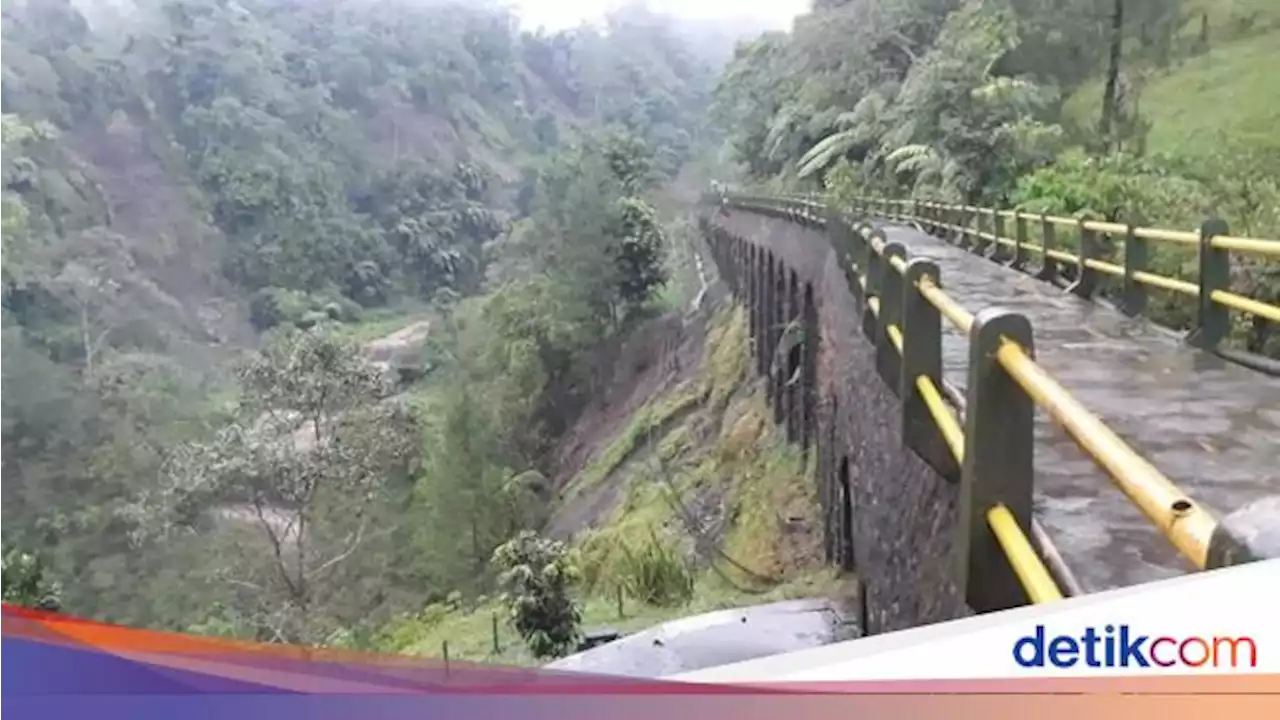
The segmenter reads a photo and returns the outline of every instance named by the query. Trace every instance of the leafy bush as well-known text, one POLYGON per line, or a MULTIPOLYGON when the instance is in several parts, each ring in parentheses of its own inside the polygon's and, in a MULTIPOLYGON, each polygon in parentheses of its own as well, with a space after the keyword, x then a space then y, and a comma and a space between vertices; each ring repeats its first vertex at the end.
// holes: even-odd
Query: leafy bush
POLYGON ((310 294, 305 292, 275 287, 267 287, 257 291, 250 297, 250 320, 256 329, 263 331, 285 324, 291 324, 304 328, 311 327, 327 320, 342 322, 354 322, 359 320, 363 309, 358 303, 344 296, 329 294, 310 294))
POLYGON ((17 548, 6 545, 3 550, 3 559, 0 571, 3 601, 8 603, 56 611, 60 609, 60 585, 46 576, 44 566, 38 558, 17 548))
POLYGON ((1210 205, 1210 193, 1204 183, 1175 171, 1169 164, 1121 153, 1097 157, 1077 151, 1064 154, 1054 163, 1019 179, 1013 194, 1013 201, 1023 210, 1064 215, 1088 215, 1114 221, 1143 223, 1183 229, 1198 226, 1210 205))
POLYGON ((493 563, 503 570, 499 580, 504 589, 503 601, 509 609, 513 623, 532 653, 539 658, 562 656, 575 648, 581 637, 581 613, 570 594, 570 589, 577 576, 576 568, 570 563, 564 543, 540 537, 530 531, 525 531, 495 550, 493 563))

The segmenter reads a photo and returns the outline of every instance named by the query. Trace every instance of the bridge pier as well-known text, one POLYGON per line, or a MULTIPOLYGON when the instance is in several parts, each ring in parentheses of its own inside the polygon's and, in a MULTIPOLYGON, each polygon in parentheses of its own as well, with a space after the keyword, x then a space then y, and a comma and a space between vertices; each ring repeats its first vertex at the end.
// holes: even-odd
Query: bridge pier
POLYGON ((784 328, 784 341, 779 358, 783 363, 781 399, 784 422, 788 442, 797 443, 799 436, 799 381, 801 329, 800 323, 802 310, 800 306, 798 294, 798 278, 793 268, 786 271, 787 299, 786 322, 784 328))
POLYGON ((785 388, 785 369, 779 357, 779 351, 786 325, 788 309, 787 268, 785 263, 778 261, 775 265, 772 284, 774 289, 774 309, 771 320, 769 349, 770 353, 770 403, 775 424, 782 424, 784 420, 784 402, 783 395, 785 388))
MULTIPOLYGON (((958 484, 943 481, 904 443, 899 388, 881 382, 877 345, 898 352, 877 317, 868 318, 866 340, 857 337, 872 296, 887 305, 894 325, 903 325, 903 288, 884 276, 867 280, 876 295, 864 291, 859 270, 882 261, 881 252, 871 252, 871 241, 883 250, 884 236, 860 222, 857 229, 837 213, 827 213, 825 226, 812 216, 792 226, 801 232, 827 235, 831 245, 793 241, 798 238, 767 240, 773 229, 786 228, 786 212, 767 212, 776 221, 737 215, 714 218, 716 227, 730 229, 756 255, 757 291, 746 300, 754 305, 759 367, 770 391, 770 407, 792 441, 816 454, 819 503, 822 507, 823 554, 840 569, 857 572, 868 635, 969 614, 955 588, 952 559, 958 484)), ((902 374, 885 356, 885 372, 894 378, 902 374)))
POLYGON ((801 445, 806 452, 814 442, 817 398, 816 393, 816 373, 818 353, 819 333, 818 313, 814 295, 813 282, 805 282, 804 289, 802 335, 802 404, 801 445))

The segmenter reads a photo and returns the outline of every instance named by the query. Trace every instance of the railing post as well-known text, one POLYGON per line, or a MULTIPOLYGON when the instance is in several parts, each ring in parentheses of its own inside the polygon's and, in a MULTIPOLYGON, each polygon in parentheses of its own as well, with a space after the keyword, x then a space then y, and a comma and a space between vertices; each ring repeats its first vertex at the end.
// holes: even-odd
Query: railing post
POLYGON ((877 318, 871 307, 871 298, 880 298, 883 281, 884 267, 885 263, 880 253, 873 247, 877 239, 884 243, 885 236, 882 230, 876 229, 867 240, 868 247, 865 280, 866 284, 862 312, 863 329, 864 335, 874 343, 878 341, 877 330, 877 318))
POLYGON ((985 218, 983 213, 981 213, 979 208, 975 208, 970 212, 972 229, 966 247, 972 253, 982 256, 984 255, 987 247, 987 241, 981 236, 985 229, 985 218))
POLYGON ((1145 239, 1135 236, 1135 224, 1129 223, 1124 243, 1124 261, 1125 273, 1121 311, 1130 316, 1140 316, 1146 312, 1148 297, 1146 285, 1134 278, 1134 273, 1146 271, 1148 262, 1148 247, 1145 239))
POLYGON ((1262 560, 1280 558, 1280 543, 1272 530, 1280 523, 1280 496, 1272 495, 1254 501, 1236 510, 1222 519, 1212 533, 1209 544, 1205 569, 1213 569, 1262 560))
POLYGON ((1055 283, 1059 275, 1057 261, 1051 257, 1050 251, 1056 249, 1056 226, 1043 212, 1040 216, 1042 233, 1042 263, 1040 271, 1035 274, 1037 278, 1046 282, 1055 283))
POLYGON ((1013 255, 1008 264, 1008 266, 1015 269, 1022 270, 1025 265, 1027 255, 1026 246, 1028 243, 1028 232, 1026 216, 1021 210, 1017 210, 1014 217, 1015 231, 1013 255))
POLYGON ((1211 350, 1216 348, 1228 335, 1230 328, 1229 309, 1213 300, 1212 293, 1218 290, 1228 290, 1230 285, 1230 260, 1228 251, 1213 247, 1212 241, 1215 236, 1228 234, 1229 230, 1226 222, 1219 219, 1208 219, 1200 227, 1199 257, 1199 290, 1198 325, 1188 338, 1189 342, 1198 347, 1211 350))
POLYGON ((852 269, 855 262, 854 257, 854 247, 853 228, 841 217, 839 211, 828 207, 826 229, 829 240, 836 254, 838 262, 847 275, 852 269))
POLYGON ((891 258, 899 258, 905 261, 907 257, 907 251, 903 244, 897 242, 887 243, 883 251, 882 278, 880 298, 880 309, 877 331, 875 338, 877 368, 881 377, 893 393, 899 393, 902 358, 889 336, 889 326, 896 326, 900 333, 903 329, 902 321, 903 276, 891 264, 891 258))
POLYGON ((942 329, 940 312, 920 292, 918 284, 922 278, 929 277, 935 286, 941 287, 940 270, 936 263, 924 258, 914 258, 909 262, 903 279, 902 322, 904 337, 899 393, 902 403, 902 436, 904 445, 919 456, 948 482, 959 482, 960 469, 920 393, 916 380, 922 376, 929 378, 937 389, 942 387, 942 329))
POLYGON ((987 214, 987 231, 991 236, 991 240, 982 240, 978 250, 978 254, 996 261, 1000 256, 1000 243, 995 239, 1001 235, 997 228, 1000 227, 1001 220, 1000 217, 1000 210, 991 207, 987 214))
POLYGON ((1097 231, 1088 227, 1086 219, 1081 218, 1077 222, 1079 245, 1079 259, 1076 281, 1067 289, 1072 293, 1085 299, 1091 299, 1097 287, 1099 274, 1097 270, 1089 266, 1088 261, 1100 259, 1101 255, 1097 231))
MULTIPOLYGON (((854 257, 856 259, 858 272, 864 276, 869 275, 872 258, 875 254, 872 248, 871 238, 874 232, 870 223, 864 222, 854 229, 855 240, 854 257)), ((864 301, 865 297, 860 299, 864 301)))
POLYGON ((1000 503, 1007 506, 1030 538, 1034 468, 1034 403, 998 361, 997 352, 1006 340, 1020 344, 1028 355, 1034 357, 1031 325, 1024 316, 997 307, 978 312, 970 332, 970 350, 965 425, 965 453, 962 468, 958 547, 960 551, 958 581, 969 606, 980 613, 1022 606, 1026 601, 1025 594, 987 522, 987 510, 1000 503))
POLYGON ((1004 217, 999 210, 992 210, 993 236, 996 238, 993 242, 994 247, 990 257, 994 261, 1003 264, 1008 264, 1008 259, 1010 256, 1010 250, 1001 242, 1005 237, 1006 226, 1004 217))

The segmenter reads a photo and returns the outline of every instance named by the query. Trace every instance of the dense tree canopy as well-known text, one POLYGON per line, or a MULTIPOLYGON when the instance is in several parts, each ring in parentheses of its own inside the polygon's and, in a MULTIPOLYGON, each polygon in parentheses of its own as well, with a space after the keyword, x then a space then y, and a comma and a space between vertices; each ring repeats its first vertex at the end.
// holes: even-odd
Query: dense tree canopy
MULTIPOLYGON (((400 0, 146 0, 102 6, 63 0, 14 0, 3 10, 4 521, 15 559, 40 557, 43 577, 59 580, 68 611, 129 623, 309 640, 456 588, 482 589, 491 552, 537 513, 512 477, 535 466, 580 401, 581 352, 641 315, 663 280, 663 233, 646 193, 678 171, 694 151, 714 77, 705 55, 673 22, 635 7, 613 14, 605 27, 544 34, 522 31, 508 11, 488 4, 400 0), (329 333, 371 311, 385 314, 406 303, 432 304, 442 312, 432 338, 442 376, 464 380, 417 432, 430 455, 404 484, 374 485, 358 457, 381 457, 365 434, 392 422, 380 416, 354 427, 312 419, 314 434, 341 436, 341 461, 296 452, 288 463, 255 445, 262 393, 292 401, 300 341, 267 347, 254 376, 231 372, 230 357, 259 343, 261 331, 329 333), (230 574, 220 556, 263 551, 274 544, 310 559, 298 566, 246 563, 230 574), (333 496, 348 493, 377 487, 358 532, 333 496), (334 490, 303 499, 280 487, 288 477, 329 478, 334 490), (206 480, 162 517, 151 501, 183 480, 206 480), (158 540, 155 529, 183 512, 193 531, 158 540), (258 501, 269 504, 245 532, 223 532, 258 501), (280 517, 310 526, 308 533, 280 532, 280 517), (460 564, 445 548, 466 536, 460 564), (442 520, 438 529, 412 525, 405 518, 442 520)), ((353 417, 373 411, 354 401, 333 413, 353 417)))

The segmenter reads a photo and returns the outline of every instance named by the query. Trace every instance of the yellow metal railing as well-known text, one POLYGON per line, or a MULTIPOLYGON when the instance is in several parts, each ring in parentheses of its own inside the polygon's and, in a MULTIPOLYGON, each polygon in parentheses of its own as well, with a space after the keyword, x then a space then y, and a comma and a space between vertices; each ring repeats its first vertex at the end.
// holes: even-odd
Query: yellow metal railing
MULTIPOLYGON (((1199 570, 1206 567, 1210 540, 1217 522, 1209 513, 1196 505, 1156 468, 1143 458, 1078 401, 1016 343, 1005 341, 997 352, 997 360, 1036 405, 1044 409, 1110 477, 1115 483, 1199 570)), ((922 376, 915 379, 930 415, 957 462, 963 463, 964 435, 959 423, 945 407, 945 402, 931 378, 922 376)), ((936 284, 932 278, 924 275, 916 284, 916 291, 959 331, 970 333, 975 318, 936 284)), ((1014 535, 1029 548, 1031 543, 1016 523, 1013 528, 1005 528, 999 542, 1013 565, 1016 561, 1024 567, 1014 567, 1020 579, 1050 577, 1041 564, 1039 571, 1026 567, 1029 560, 1019 550, 1014 535)), ((891 343, 900 353, 904 344, 901 331, 895 326, 890 328, 891 343)), ((907 262, 898 257, 891 257, 886 264, 896 272, 906 273, 907 262)), ((885 242, 873 236, 868 243, 872 252, 883 254, 885 242)), ((1036 590, 1039 597, 1053 599, 1060 596, 1055 585, 1051 594, 1036 590)), ((872 295, 867 302, 878 315, 880 300, 872 295)), ((1012 522, 1012 516, 1005 507, 1003 512, 1012 522)), ((1024 583, 1024 589, 1030 594, 1034 590, 1024 583)))
MULTIPOLYGON (((1001 335, 990 348, 992 360, 1017 387, 1030 408, 1039 408, 1072 439, 1183 555, 1199 570, 1209 567, 1219 524, 1214 514, 1194 501, 1073 396, 1041 366, 1019 340, 1001 335)), ((865 224, 851 232, 854 242, 855 287, 888 346, 905 368, 908 348, 917 332, 942 332, 937 326, 917 330, 909 318, 899 320, 907 293, 914 293, 942 319, 974 341, 980 336, 977 317, 944 291, 936 275, 918 271, 912 283, 895 282, 905 296, 883 295, 889 272, 906 279, 912 264, 900 249, 888 254, 890 246, 882 233, 865 224)), ((923 217, 902 212, 897 217, 916 219, 938 229, 963 231, 998 243, 1016 246, 1111 276, 1124 278, 1192 296, 1204 296, 1221 305, 1280 322, 1280 307, 1218 288, 1212 288, 1087 255, 1066 253, 1047 244, 1036 248, 1020 240, 944 221, 936 214, 923 217)), ((1064 596, 1035 545, 1045 543, 1039 528, 1036 543, 1031 538, 1032 521, 1027 516, 1022 522, 1006 501, 998 500, 976 509, 1028 600, 1034 603, 1056 600, 1064 596)), ((1280 257, 1280 242, 1213 234, 1130 227, 1126 225, 930 203, 912 203, 916 206, 1015 219, 1023 218, 1095 232, 1280 257)), ((966 468, 966 441, 973 423, 981 421, 943 395, 940 376, 934 373, 903 373, 901 388, 917 397, 922 413, 932 424, 953 468, 966 468)), ((847 224, 842 214, 830 215, 827 207, 808 198, 753 198, 736 201, 748 209, 779 211, 806 222, 829 222, 828 216, 847 224)), ((1031 469, 1026 469, 1025 499, 1030 497, 1031 469)))
MULTIPOLYGON (((862 198, 855 201, 866 210, 878 209, 888 218, 914 222, 967 239, 975 239, 1100 274, 1132 284, 1129 298, 1136 298, 1146 287, 1201 299, 1195 343, 1214 350, 1229 334, 1230 322, 1225 312, 1233 311, 1280 323, 1280 306, 1274 301, 1241 294, 1230 290, 1229 253, 1251 256, 1261 261, 1280 261, 1280 240, 1230 236, 1224 223, 1206 222, 1198 232, 1134 226, 1121 223, 927 201, 862 198), (1113 262, 1086 251, 1084 240, 1085 235, 1110 237, 1118 250, 1124 251, 1130 243, 1154 242, 1200 250, 1199 268, 1195 281, 1158 274, 1146 267, 1146 252, 1125 255, 1123 263, 1113 262), (1048 241, 1061 229, 1075 234, 1081 247, 1073 253, 1048 241), (997 222, 1014 221, 1016 238, 1000 233, 997 222), (1032 243, 1028 229, 1037 222, 1040 226, 1041 244, 1032 243)), ((1128 305, 1145 307, 1145 295, 1140 299, 1125 300, 1128 305)), ((1093 293, 1092 284, 1084 292, 1093 293)))
POLYGON ((1010 565, 1032 603, 1043 603, 1061 599, 1063 596, 1057 585, 1010 510, 1002 504, 997 504, 987 511, 986 518, 989 526, 1007 557, 1010 565))
POLYGON ((1218 522, 1209 513, 1196 505, 1155 467, 1136 452, 1027 355, 1023 348, 1014 342, 1004 342, 996 354, 999 362, 1038 406, 1046 410, 1052 419, 1067 431, 1085 453, 1105 470, 1118 487, 1198 569, 1205 569, 1211 537, 1218 522))

